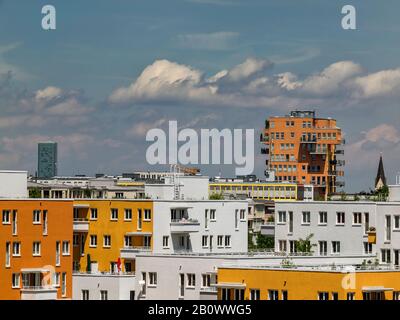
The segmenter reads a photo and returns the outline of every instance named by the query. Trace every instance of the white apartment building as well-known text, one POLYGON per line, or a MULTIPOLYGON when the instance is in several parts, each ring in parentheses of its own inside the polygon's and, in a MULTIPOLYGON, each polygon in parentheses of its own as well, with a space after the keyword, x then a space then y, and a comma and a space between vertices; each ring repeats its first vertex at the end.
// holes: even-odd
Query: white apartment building
POLYGON ((2 198, 28 198, 27 183, 27 171, 4 170, 0 170, 0 194, 2 198))
MULTIPOLYGON (((235 265, 245 266, 250 265, 261 265, 266 264, 274 266, 279 266, 289 257, 271 252, 249 254, 245 253, 217 254, 138 254, 136 264, 136 282, 135 299, 142 300, 217 300, 217 289, 215 285, 217 282, 217 272, 219 267, 235 265)), ((347 256, 343 255, 338 257, 322 256, 324 257, 302 256, 294 256, 289 258, 291 262, 298 266, 303 265, 345 265, 360 264, 367 256, 347 256)), ((367 258, 373 258, 373 255, 367 258)))
POLYGON ((305 239, 312 234, 313 253, 317 256, 329 256, 375 254, 381 263, 389 263, 399 267, 400 251, 400 198, 394 195, 399 186, 390 186, 390 201, 382 202, 353 201, 301 202, 282 202, 276 203, 275 212, 275 250, 279 252, 287 252, 292 253, 296 252, 296 240, 305 239), (371 241, 367 235, 376 236, 376 240, 371 241))

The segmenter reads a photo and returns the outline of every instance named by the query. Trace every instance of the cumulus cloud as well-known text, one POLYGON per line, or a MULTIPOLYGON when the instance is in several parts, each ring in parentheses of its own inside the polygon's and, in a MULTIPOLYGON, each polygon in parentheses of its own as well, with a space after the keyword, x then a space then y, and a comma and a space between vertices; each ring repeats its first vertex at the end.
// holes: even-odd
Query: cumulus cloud
POLYGON ((266 59, 249 58, 230 69, 222 70, 213 75, 208 77, 201 71, 190 66, 180 64, 166 60, 158 60, 144 69, 140 75, 131 85, 117 89, 110 95, 109 100, 112 104, 126 104, 137 102, 165 101, 178 103, 183 102, 192 102, 198 105, 245 107, 274 107, 279 103, 281 107, 294 106, 302 106, 311 104, 325 106, 331 100, 336 100, 338 106, 351 105, 357 102, 380 97, 390 97, 400 92, 400 69, 386 70, 368 74, 361 65, 352 61, 341 61, 333 63, 319 71, 302 77, 290 71, 274 74, 272 62, 266 59))

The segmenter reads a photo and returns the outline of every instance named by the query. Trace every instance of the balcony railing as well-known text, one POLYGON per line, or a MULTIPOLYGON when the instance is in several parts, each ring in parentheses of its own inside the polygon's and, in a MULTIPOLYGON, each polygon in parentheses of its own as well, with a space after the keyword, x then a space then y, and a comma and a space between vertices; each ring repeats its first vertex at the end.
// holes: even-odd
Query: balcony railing
POLYGON ((196 219, 186 218, 187 219, 183 218, 182 218, 180 219, 171 219, 171 223, 182 224, 194 224, 192 223, 196 224, 200 222, 196 219))
POLYGON ((96 272, 91 272, 77 271, 73 271, 73 275, 78 275, 97 276, 135 276, 135 272, 96 272))
POLYGON ((309 137, 301 137, 300 142, 303 143, 315 143, 317 142, 317 138, 315 137, 307 138, 309 137))
POLYGON ((57 289, 50 285, 46 286, 27 286, 23 285, 22 288, 24 290, 38 291, 51 290, 57 290, 57 289))

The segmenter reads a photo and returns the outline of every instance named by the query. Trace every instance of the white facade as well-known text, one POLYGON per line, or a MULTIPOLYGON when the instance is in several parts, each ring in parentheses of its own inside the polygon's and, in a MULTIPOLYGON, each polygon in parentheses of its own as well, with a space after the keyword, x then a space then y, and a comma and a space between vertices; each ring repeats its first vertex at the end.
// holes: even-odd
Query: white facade
POLYGON ((90 300, 100 300, 105 297, 109 300, 135 300, 135 294, 136 278, 134 274, 115 274, 93 273, 73 273, 73 291, 72 300, 83 300, 84 298, 90 300))
POLYGON ((388 263, 400 266, 400 202, 389 202, 329 201, 327 202, 282 202, 276 203, 275 220, 275 251, 295 252, 294 241, 307 238, 312 233, 311 243, 315 245, 312 250, 316 256, 325 255, 329 256, 375 254, 381 263, 388 263), (374 227, 376 231, 376 243, 368 243, 368 231, 374 227), (326 215, 326 219, 321 216, 326 215))
POLYGON ((0 198, 28 198, 27 177, 27 171, 8 171, 2 170, 0 173, 0 198))
POLYGON ((153 253, 193 252, 200 253, 214 252, 218 253, 229 252, 247 252, 247 246, 248 226, 247 221, 247 209, 248 205, 247 201, 228 201, 230 200, 218 201, 209 200, 203 201, 169 201, 155 200, 153 206, 153 253))
MULTIPOLYGON (((136 288, 136 299, 147 300, 217 300, 217 291, 215 286, 218 267, 234 265, 264 265, 279 266, 286 257, 284 256, 276 256, 269 254, 248 255, 244 253, 240 255, 213 255, 209 254, 175 255, 138 255, 136 263, 136 273, 137 277, 136 288)), ((303 256, 305 257, 291 257, 292 262, 298 265, 312 265, 319 264, 332 265, 333 263, 346 265, 357 264, 361 264, 364 256, 319 257, 303 256)))

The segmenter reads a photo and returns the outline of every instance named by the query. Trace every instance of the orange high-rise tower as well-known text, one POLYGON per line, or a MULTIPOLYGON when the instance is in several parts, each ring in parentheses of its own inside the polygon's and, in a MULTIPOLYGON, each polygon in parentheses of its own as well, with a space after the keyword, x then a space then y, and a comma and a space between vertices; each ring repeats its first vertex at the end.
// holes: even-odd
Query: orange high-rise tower
POLYGON ((316 195, 326 199, 328 195, 337 192, 337 187, 344 187, 344 182, 337 179, 344 176, 344 171, 339 169, 345 164, 344 160, 338 159, 344 152, 342 146, 345 142, 342 136, 341 130, 336 124, 336 120, 329 118, 317 118, 314 111, 291 111, 290 115, 270 117, 266 120, 264 132, 260 138, 261 142, 267 146, 260 151, 267 155, 266 166, 268 171, 274 172, 276 181, 282 181, 295 182, 303 184, 310 184, 314 185, 316 191, 316 195))

